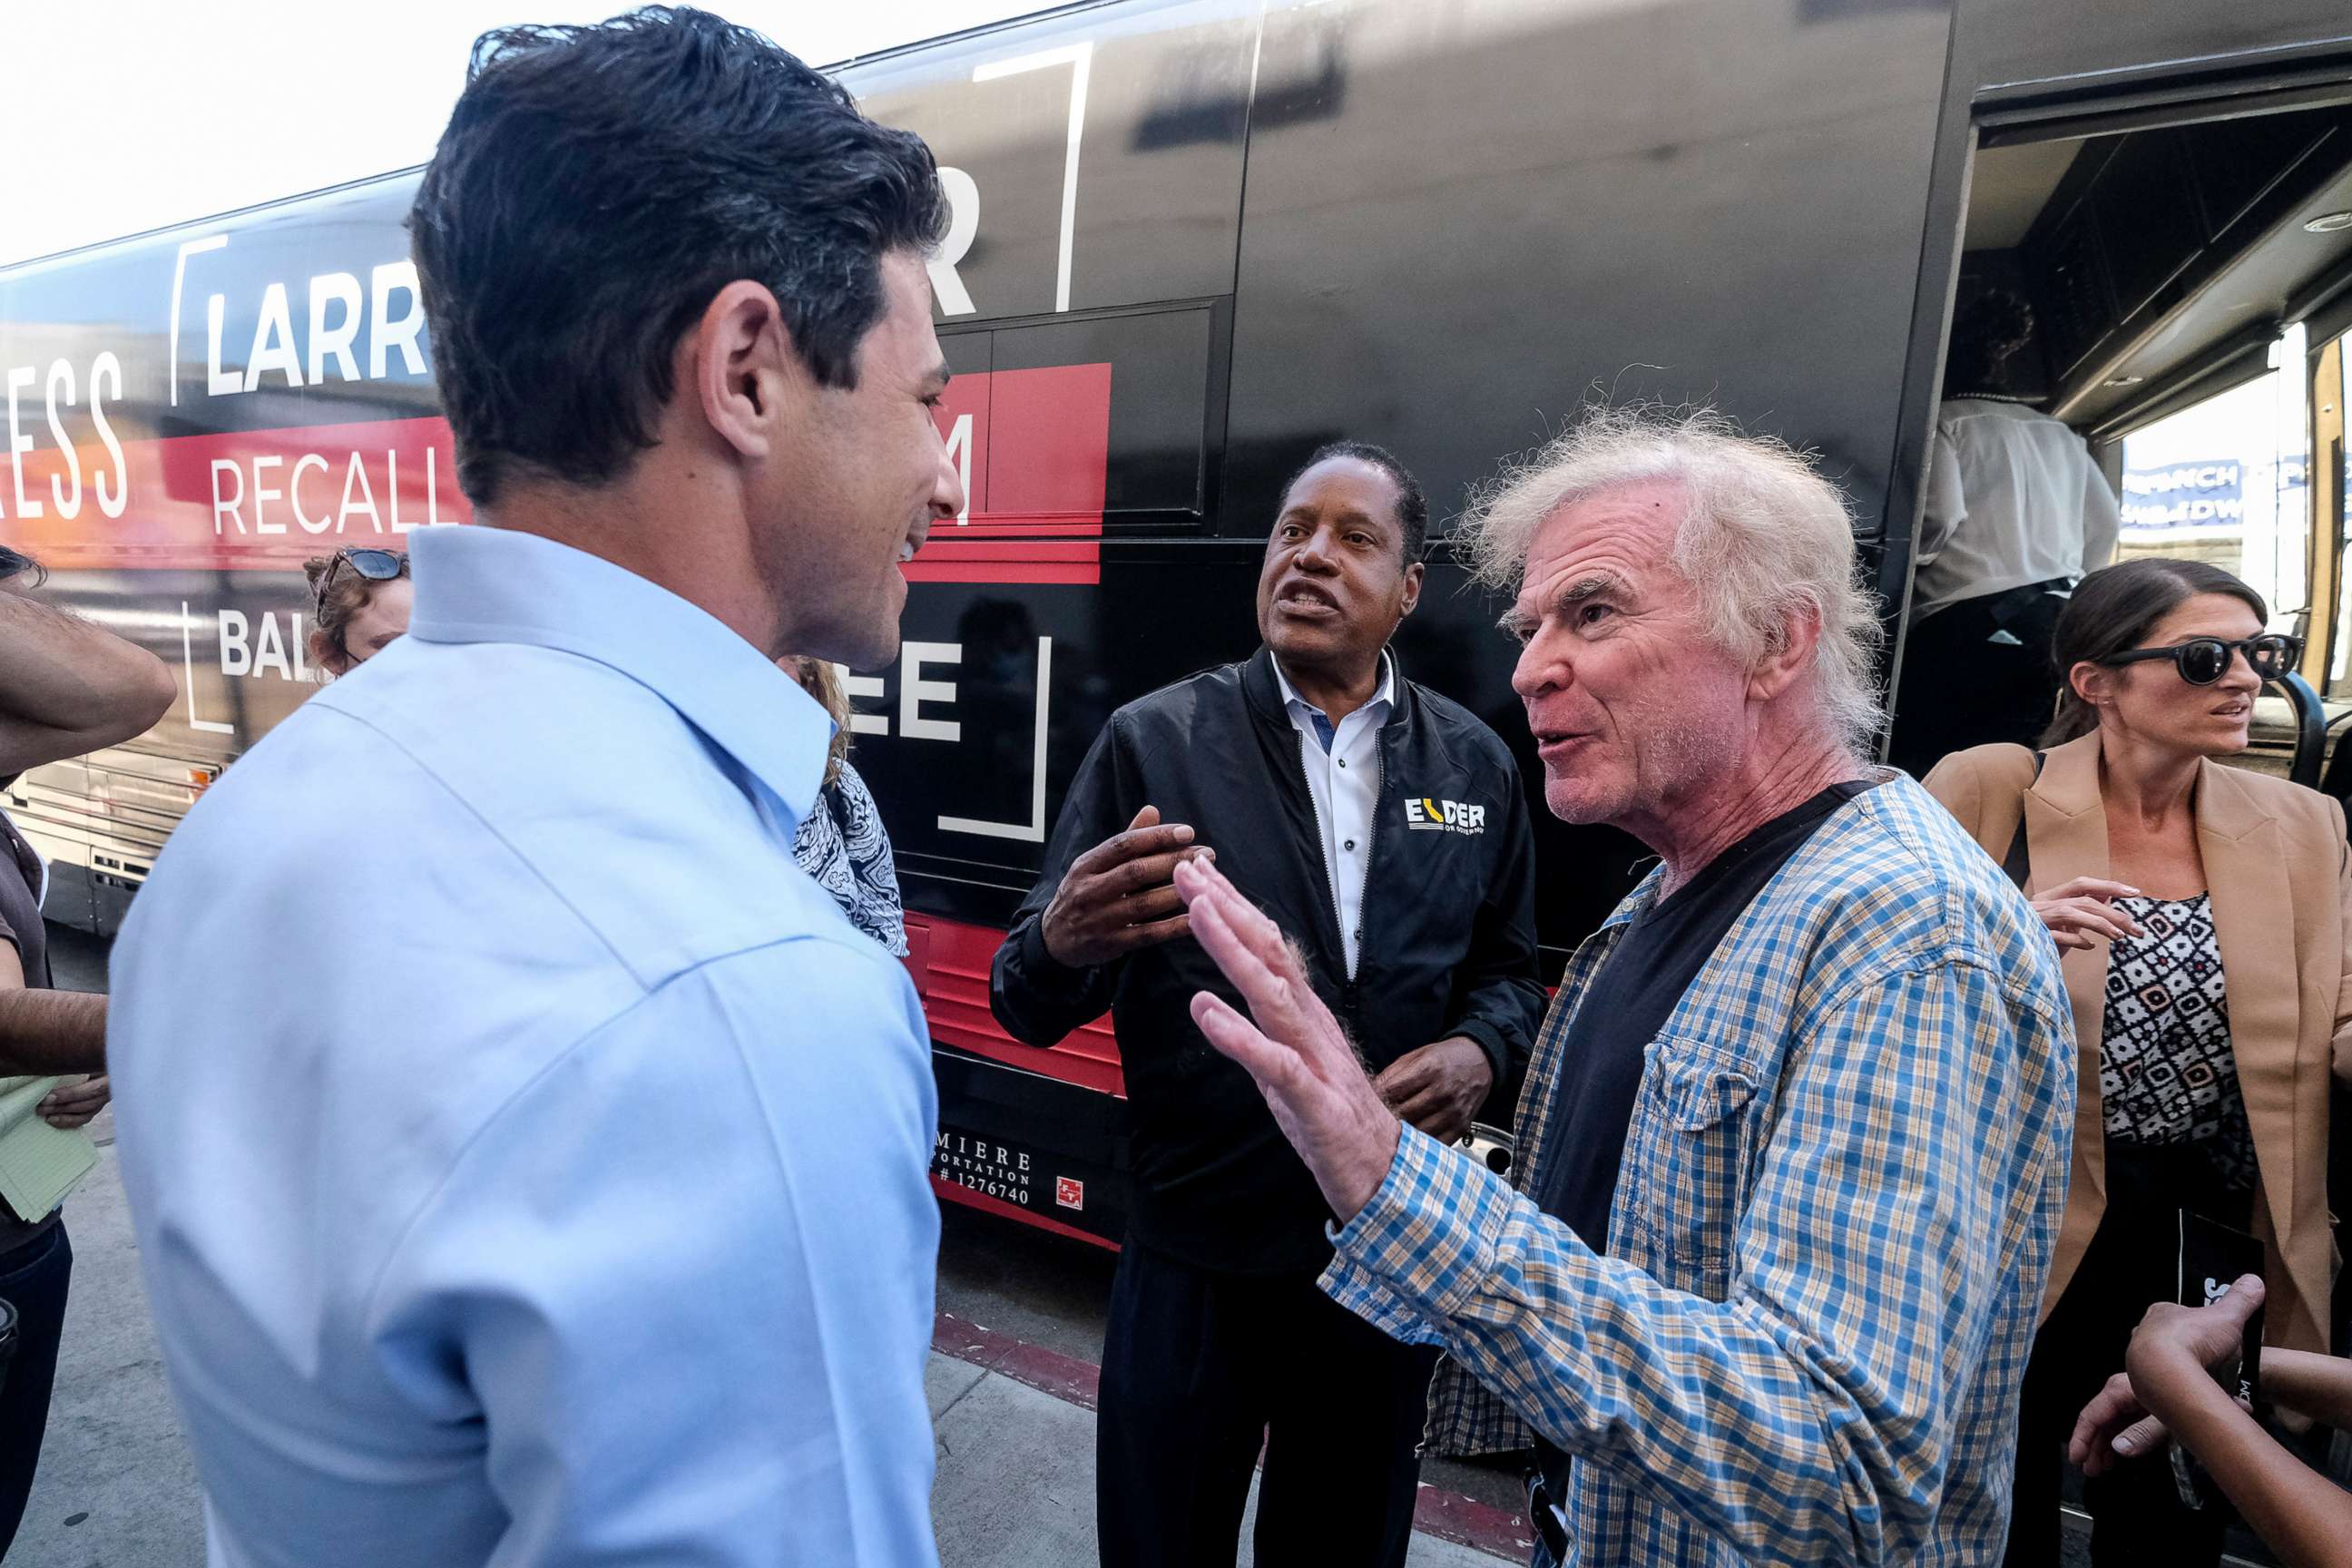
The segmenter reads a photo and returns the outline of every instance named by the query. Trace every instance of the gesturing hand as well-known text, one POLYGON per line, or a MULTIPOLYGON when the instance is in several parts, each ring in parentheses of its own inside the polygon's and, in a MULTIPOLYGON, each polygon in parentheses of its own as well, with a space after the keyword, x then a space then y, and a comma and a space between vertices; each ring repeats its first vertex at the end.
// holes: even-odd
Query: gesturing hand
POLYGON ((1195 994, 1190 1013, 1213 1046, 1250 1071, 1282 1131, 1302 1156, 1339 1222, 1349 1221, 1377 1191, 1395 1156, 1401 1126, 1365 1072, 1343 1030, 1315 994, 1303 967, 1280 931, 1208 863, 1194 860, 1175 868, 1175 887, 1190 908, 1192 934, 1248 1003, 1255 1026, 1210 992, 1195 994))
POLYGON ((2151 1306, 2134 1332, 2126 1354, 2126 1371, 2115 1374, 2079 1415, 2069 1443, 2070 1457, 2091 1476, 2102 1474, 2122 1458, 2135 1458, 2158 1449, 2168 1436, 2161 1415, 2184 1386, 2184 1379, 2210 1379, 2215 1370, 2234 1365, 2242 1349, 2245 1327, 2263 1302, 2265 1289, 2258 1275, 2241 1277, 2220 1300, 2200 1309, 2162 1302, 2151 1306))
POLYGON ((1190 928, 1182 900, 1169 880, 1178 864, 1213 852, 1191 847, 1195 833, 1187 824, 1160 825, 1158 808, 1146 805, 1127 829, 1088 850, 1073 862, 1041 919, 1041 933, 1047 953, 1068 968, 1091 968, 1186 934, 1190 928))
POLYGON ((2113 899, 2137 895, 2138 889, 2116 881, 2078 876, 2038 895, 2032 900, 2033 910, 2052 934, 2061 951, 2091 948, 2096 941, 2139 935, 2141 929, 2126 913, 2112 907, 2113 899))
POLYGON ((1404 1054, 1374 1079, 1374 1086, 1398 1116, 1441 1142, 1456 1142, 1468 1130, 1472 1120, 1493 1084, 1492 1064, 1483 1049, 1465 1037, 1452 1037, 1404 1054))

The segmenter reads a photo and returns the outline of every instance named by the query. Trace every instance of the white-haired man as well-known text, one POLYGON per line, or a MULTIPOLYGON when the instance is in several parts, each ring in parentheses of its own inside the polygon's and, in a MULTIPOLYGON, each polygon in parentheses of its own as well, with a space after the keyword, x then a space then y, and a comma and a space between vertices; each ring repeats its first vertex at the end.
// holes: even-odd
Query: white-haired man
POLYGON ((1498 1447, 1506 1405, 1534 1428, 1536 1563, 1993 1563, 2003 1545, 2018 1395, 2067 1172, 2074 1047, 2053 949, 1999 869, 1909 778, 1865 765, 1858 750, 1874 725, 1872 604, 1856 586, 1851 528, 1838 494, 1785 446, 1741 437, 1718 417, 1604 412, 1583 421, 1491 490, 1468 523, 1475 563, 1516 598, 1507 623, 1526 646, 1514 678, 1545 761, 1547 803, 1564 820, 1617 824, 1655 848, 1664 862, 1573 956, 1534 1055, 1520 1110, 1522 1191, 1397 1121, 1296 969, 1279 931, 1204 864, 1179 871, 1195 933, 1249 1002, 1256 1026, 1204 993, 1192 1014, 1213 1044, 1250 1069, 1341 1221, 1324 1289, 1397 1338, 1444 1343, 1453 1361, 1434 1396, 1441 1438, 1475 1427, 1498 1447))

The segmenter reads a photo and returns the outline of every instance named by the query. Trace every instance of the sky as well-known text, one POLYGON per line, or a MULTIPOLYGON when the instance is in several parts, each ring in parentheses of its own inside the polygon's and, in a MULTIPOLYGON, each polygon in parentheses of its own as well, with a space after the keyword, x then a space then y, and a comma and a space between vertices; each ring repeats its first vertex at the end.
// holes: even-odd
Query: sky
MULTIPOLYGON (((9 5, 0 88, 13 126, 8 201, 0 212, 0 265, 425 162, 460 87, 471 40, 488 28, 520 22, 590 22, 623 9, 627 0, 400 0, 391 6, 312 0, 20 0, 9 5)), ((732 20, 754 26, 815 65, 1047 6, 1045 0, 704 0, 732 20)))

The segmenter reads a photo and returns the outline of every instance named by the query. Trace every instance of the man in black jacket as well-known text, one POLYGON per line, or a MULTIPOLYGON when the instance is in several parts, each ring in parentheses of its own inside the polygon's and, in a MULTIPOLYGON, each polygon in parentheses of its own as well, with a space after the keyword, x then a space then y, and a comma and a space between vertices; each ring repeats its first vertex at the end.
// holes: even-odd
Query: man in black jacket
POLYGON ((1488 1092, 1522 1068, 1545 1003, 1536 969, 1531 838, 1519 776, 1499 738, 1459 706, 1402 678, 1385 646, 1420 594, 1426 501, 1401 463, 1379 447, 1343 442, 1319 450, 1286 489, 1258 583, 1259 653, 1161 689, 1116 711, 1074 778, 1038 881, 996 958, 991 994, 995 1016, 1014 1037, 1043 1047, 1111 1009, 1132 1112, 1135 1190, 1106 1334, 1098 1418, 1098 1536, 1105 1568, 1231 1563, 1260 1443, 1266 1455, 1255 1530, 1256 1561, 1394 1568, 1409 1546, 1431 1352, 1396 1343, 1333 1305, 1314 1284, 1329 1255, 1327 1206, 1246 1074, 1206 1044, 1187 1011, 1195 991, 1230 989, 1192 940, 1170 879, 1181 860, 1223 848, 1247 895, 1302 940, 1314 987, 1344 1020, 1397 1113, 1439 1138, 1459 1138, 1488 1092))

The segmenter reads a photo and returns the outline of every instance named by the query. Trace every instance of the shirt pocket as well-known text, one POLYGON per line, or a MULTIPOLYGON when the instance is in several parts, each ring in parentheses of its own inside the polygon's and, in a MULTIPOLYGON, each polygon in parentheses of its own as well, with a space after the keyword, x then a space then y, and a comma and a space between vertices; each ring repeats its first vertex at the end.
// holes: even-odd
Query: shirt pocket
POLYGON ((1627 1204, 1623 1217, 1648 1256, 1634 1259, 1671 1287, 1720 1301, 1727 1296, 1735 1231, 1755 1134, 1753 1113, 1759 1080, 1754 1067, 1736 1053, 1706 1042, 1661 1036, 1652 1046, 1620 1171, 1627 1204))

